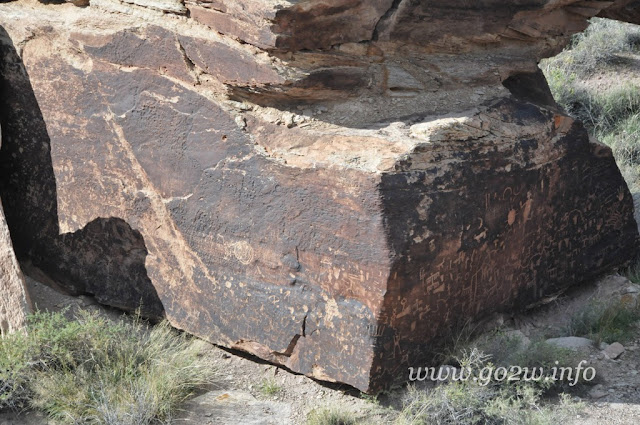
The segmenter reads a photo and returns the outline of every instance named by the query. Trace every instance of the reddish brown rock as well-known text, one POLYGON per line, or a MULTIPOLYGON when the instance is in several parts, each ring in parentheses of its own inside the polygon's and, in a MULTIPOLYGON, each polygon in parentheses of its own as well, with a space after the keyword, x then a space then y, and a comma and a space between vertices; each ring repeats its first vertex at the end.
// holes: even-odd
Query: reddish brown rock
POLYGON ((600 12, 599 16, 601 17, 613 19, 636 24, 640 24, 640 2, 636 0, 624 0, 615 2, 612 6, 600 12))
POLYGON ((0 207, 0 333, 3 335, 13 332, 22 328, 26 325, 26 320, 28 315, 32 309, 31 304, 23 276, 14 254, 9 233, 1 206, 0 207))
POLYGON ((570 35, 612 2, 533 2, 524 6, 485 1, 471 7, 465 2, 312 1, 308 2, 188 2, 190 17, 168 16, 152 8, 113 0, 96 0, 88 7, 0 4, 3 58, 0 116, 7 130, 2 139, 0 189, 17 253, 73 292, 94 294, 101 302, 153 316, 166 315, 175 326, 222 345, 247 351, 316 378, 347 383, 369 392, 407 378, 406 367, 431 361, 439 341, 457 322, 531 304, 543 296, 590 279, 633 260, 639 244, 631 197, 608 147, 590 141, 583 127, 558 110, 536 65, 538 58, 560 50, 570 35), (220 14, 208 23, 192 11, 220 14))
POLYGON ((28 315, 32 309, 30 300, 23 275, 14 253, 9 231, 4 216, 2 205, 0 203, 0 337, 13 332, 22 328, 26 325, 26 320, 28 315))
POLYGON ((244 1, 224 2, 216 0, 210 1, 187 1, 187 6, 191 18, 221 33, 238 39, 261 48, 270 48, 275 46, 276 36, 271 30, 271 21, 275 16, 275 11, 269 1, 244 1))

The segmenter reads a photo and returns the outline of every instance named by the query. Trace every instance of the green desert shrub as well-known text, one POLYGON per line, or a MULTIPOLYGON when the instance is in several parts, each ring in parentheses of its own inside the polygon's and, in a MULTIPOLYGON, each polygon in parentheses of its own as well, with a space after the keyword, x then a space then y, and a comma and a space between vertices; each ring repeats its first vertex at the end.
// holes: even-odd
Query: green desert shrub
POLYGON ((636 324, 640 319, 640 308, 633 304, 626 304, 620 300, 610 301, 594 300, 575 313, 571 319, 568 333, 577 336, 587 337, 598 343, 602 342, 611 343, 618 341, 624 341, 632 336, 636 324))
POLYGON ((553 69, 561 69, 564 74, 583 78, 592 74, 604 65, 615 64, 619 58, 618 54, 637 51, 640 38, 640 30, 638 26, 600 18, 592 18, 589 26, 584 32, 574 35, 568 48, 560 54, 544 63, 553 69))
MULTIPOLYGON (((550 344, 541 338, 533 341, 523 341, 519 335, 512 332, 497 330, 480 336, 473 343, 475 350, 486 355, 488 360, 483 363, 488 363, 495 368, 500 367, 509 368, 513 366, 518 366, 529 371, 542 369, 549 372, 553 367, 562 368, 576 368, 580 363, 580 359, 571 350, 550 344)), ((544 394, 557 393, 569 389, 574 386, 583 383, 581 379, 575 380, 574 377, 564 376, 562 380, 544 381, 530 381, 531 385, 542 390, 544 394)), ((468 354, 462 353, 462 358, 469 358, 468 354)))
POLYGON ((554 425, 572 416, 583 407, 579 404, 574 402, 566 395, 561 395, 557 404, 543 403, 542 390, 533 386, 519 384, 509 388, 502 386, 481 386, 474 382, 453 382, 438 386, 431 390, 420 390, 410 386, 405 398, 403 408, 393 425, 554 425))
POLYGON ((624 274, 632 283, 636 284, 640 284, 640 263, 636 263, 632 265, 626 270, 624 274))
POLYGON ((550 398, 582 381, 582 377, 567 374, 560 379, 561 373, 556 374, 557 380, 543 378, 554 376, 553 367, 560 371, 565 368, 578 366, 579 362, 574 353, 569 350, 557 347, 542 341, 526 342, 517 333, 499 330, 484 334, 469 343, 472 349, 465 348, 457 358, 458 373, 456 377, 424 391, 410 385, 403 403, 403 407, 394 425, 456 424, 467 425, 493 424, 508 425, 533 424, 540 425, 553 424, 576 413, 582 407, 578 404, 571 402, 571 398, 561 393, 557 402, 552 403, 550 398), (495 379, 498 367, 509 372, 505 375, 501 374, 501 379, 495 379), (511 366, 522 368, 516 372, 511 366))
POLYGON ((584 82, 573 80, 568 77, 571 82, 567 82, 560 77, 555 77, 562 72, 557 70, 548 73, 548 80, 556 101, 566 110, 568 114, 584 123, 588 130, 595 136, 605 141, 617 140, 620 135, 627 135, 625 143, 635 137, 634 126, 637 122, 637 118, 640 113, 640 86, 633 83, 625 83, 602 92, 590 89, 584 82))
POLYGON ((603 135, 602 142, 611 147, 618 161, 625 165, 632 166, 640 165, 640 112, 628 116, 617 124, 611 132, 603 135))
POLYGON ((266 396, 274 396, 282 391, 282 386, 277 383, 275 379, 271 378, 266 378, 261 381, 259 389, 262 394, 266 396))
POLYGON ((203 342, 178 333, 165 322, 150 328, 140 322, 112 321, 94 314, 83 313, 75 320, 66 319, 62 313, 37 313, 30 318, 26 333, 17 333, 0 340, 0 382, 2 407, 18 408, 31 407, 43 410, 58 423, 116 424, 120 425, 161 423, 170 419, 179 405, 197 389, 210 383, 216 372, 201 355, 205 346, 203 342))
POLYGON ((555 99, 568 114, 584 123, 590 134, 612 148, 615 157, 625 179, 633 191, 640 190, 639 172, 640 168, 640 85, 625 78, 616 78, 616 73, 621 71, 633 73, 632 59, 640 53, 640 27, 604 19, 594 18, 586 31, 573 37, 570 46, 557 56, 541 62, 540 67, 544 72, 555 99), (611 82, 597 85, 594 78, 598 74, 611 82))
POLYGON ((354 415, 349 411, 337 406, 332 406, 328 407, 323 407, 312 410, 307 417, 307 425, 355 425, 357 421, 354 415))

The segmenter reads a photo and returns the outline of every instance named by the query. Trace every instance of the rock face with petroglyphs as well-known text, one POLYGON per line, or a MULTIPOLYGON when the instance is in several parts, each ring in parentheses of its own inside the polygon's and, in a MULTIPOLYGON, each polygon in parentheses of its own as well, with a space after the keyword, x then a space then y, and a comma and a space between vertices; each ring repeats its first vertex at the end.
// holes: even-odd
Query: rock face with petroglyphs
POLYGON ((536 64, 539 59, 560 52, 571 34, 585 29, 589 17, 633 6, 622 2, 552 1, 504 2, 356 0, 261 1, 175 0, 91 0, 89 7, 28 1, 0 4, 2 62, 1 120, 6 127, 0 159, 0 189, 17 254, 72 292, 95 294, 101 302, 125 309, 141 308, 149 317, 166 315, 173 325, 216 343, 245 351, 319 379, 344 382, 370 392, 407 378, 407 366, 429 362, 440 340, 458 322, 513 308, 522 308, 548 295, 626 264, 636 256, 638 241, 632 198, 608 148, 590 139, 582 126, 558 109, 536 64))
POLYGON ((13 332, 24 327, 28 315, 31 311, 31 304, 23 275, 14 253, 9 231, 6 223, 2 206, 0 202, 0 334, 3 335, 13 332))

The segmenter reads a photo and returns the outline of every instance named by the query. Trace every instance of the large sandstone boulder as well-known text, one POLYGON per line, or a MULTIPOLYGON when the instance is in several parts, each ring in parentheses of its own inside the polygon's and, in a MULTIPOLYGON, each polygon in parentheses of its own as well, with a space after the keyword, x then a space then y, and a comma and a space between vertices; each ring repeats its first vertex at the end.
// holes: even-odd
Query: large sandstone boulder
POLYGON ((0 204, 0 334, 4 336, 23 327, 26 323, 27 316, 31 311, 31 304, 26 287, 24 278, 14 253, 13 248, 1 203, 0 204))
POLYGON ((369 392, 407 378, 407 366, 429 363, 441 340, 457 322, 528 304, 630 262, 638 251, 638 231, 633 216, 633 200, 608 148, 590 140, 583 127, 557 108, 536 65, 538 59, 559 52, 573 34, 613 2, 533 1, 529 3, 401 1, 186 1, 187 14, 157 6, 173 2, 93 0, 87 8, 23 1, 0 5, 4 89, 0 111, 7 126, 0 190, 18 253, 71 291, 94 294, 104 303, 154 316, 165 314, 174 325, 216 343, 247 351, 315 378, 345 382, 369 392))

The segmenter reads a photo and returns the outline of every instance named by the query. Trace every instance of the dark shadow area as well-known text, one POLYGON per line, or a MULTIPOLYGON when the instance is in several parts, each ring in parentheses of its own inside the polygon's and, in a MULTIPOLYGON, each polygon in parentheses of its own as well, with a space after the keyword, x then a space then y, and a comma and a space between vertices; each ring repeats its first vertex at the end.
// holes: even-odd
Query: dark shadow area
POLYGON ((559 108, 548 85, 542 70, 538 69, 536 72, 528 73, 521 73, 513 75, 503 81, 503 85, 507 88, 516 99, 530 103, 553 110, 558 110, 559 108))
POLYGON ((120 218, 98 218, 87 224, 84 228, 73 233, 60 234, 55 176, 52 162, 50 137, 26 70, 7 32, 0 26, 0 57, 4 59, 0 65, 0 123, 2 127, 2 145, 0 151, 0 193, 16 254, 20 261, 28 261, 73 294, 93 294, 99 302, 130 311, 138 309, 144 317, 161 318, 164 309, 155 289, 146 272, 145 259, 148 253, 142 235, 120 218))
MULTIPOLYGON (((477 321, 495 312, 519 311, 570 286, 588 282, 633 262, 638 251, 638 238, 631 197, 610 153, 589 142, 589 136, 580 124, 574 122, 554 148, 563 154, 539 167, 536 156, 544 147, 542 139, 520 140, 514 148, 514 155, 524 166, 502 173, 495 170, 505 155, 496 150, 485 150, 478 144, 469 144, 466 149, 451 154, 466 161, 451 168, 411 171, 410 178, 400 173, 383 175, 380 188, 389 245, 398 255, 391 271, 380 322, 387 325, 377 344, 386 357, 375 358, 381 369, 389 370, 388 380, 403 374, 402 366, 430 364, 451 330, 457 319, 477 321), (393 342, 401 337, 419 335, 403 347, 396 348, 393 342), (431 229, 427 237, 416 241, 414 229, 431 229), (420 205, 429 205, 429 213, 421 214, 420 205), (404 308, 403 302, 413 308, 404 308)), ((497 102, 490 108, 496 118, 525 127, 541 127, 554 118, 553 113, 529 102, 512 98, 497 102)))
MULTIPOLYGON (((245 359, 258 364, 274 366, 288 373, 299 376, 306 376, 283 365, 270 362, 245 351, 238 350, 211 343, 217 348, 225 352, 230 356, 231 355, 245 359)), ((345 394, 355 397, 361 397, 363 393, 356 388, 348 384, 337 382, 323 381, 308 375, 307 377, 323 387, 333 391, 339 391, 345 394)), ((230 389, 231 387, 224 384, 218 384, 218 388, 223 389, 230 389)))

